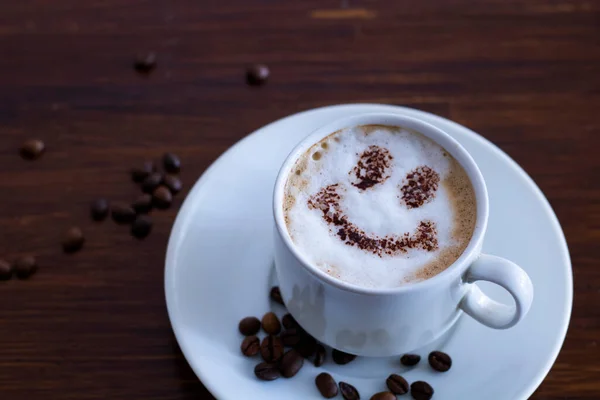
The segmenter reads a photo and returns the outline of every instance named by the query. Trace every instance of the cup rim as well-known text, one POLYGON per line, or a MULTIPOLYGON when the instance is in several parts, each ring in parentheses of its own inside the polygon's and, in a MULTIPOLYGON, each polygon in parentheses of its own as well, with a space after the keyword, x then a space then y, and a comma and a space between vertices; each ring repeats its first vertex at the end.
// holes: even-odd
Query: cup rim
POLYGON ((474 259, 478 256, 487 226, 489 210, 489 203, 487 190, 483 176, 474 160, 467 150, 446 132, 439 128, 418 118, 388 113, 366 113, 338 119, 315 130, 297 144, 286 158, 278 173, 273 192, 273 210, 276 228, 284 244, 305 269, 317 278, 343 290, 368 295, 374 295, 395 294, 423 290, 442 282, 451 280, 462 274, 474 259), (440 273, 428 279, 391 288, 371 288, 349 283, 329 275, 311 263, 303 253, 293 242, 287 230, 285 222, 283 209, 284 191, 288 176, 299 157, 314 144, 330 134, 342 129, 362 125, 383 125, 404 127, 418 132, 429 138, 444 148, 464 169, 472 184, 475 194, 477 211, 475 228, 467 246, 461 255, 453 263, 440 273))

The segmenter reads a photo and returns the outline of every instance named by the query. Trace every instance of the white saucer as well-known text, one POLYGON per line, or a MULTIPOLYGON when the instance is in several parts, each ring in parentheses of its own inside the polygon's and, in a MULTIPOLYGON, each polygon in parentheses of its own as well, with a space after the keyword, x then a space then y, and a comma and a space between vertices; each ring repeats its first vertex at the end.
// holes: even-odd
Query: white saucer
MULTIPOLYGON (((218 399, 321 399, 314 383, 315 376, 322 371, 330 372, 337 381, 343 380, 356 386, 364 400, 385 388, 385 378, 392 372, 400 373, 409 381, 426 380, 435 388, 435 399, 526 399, 532 394, 551 368, 565 337, 572 305, 572 274, 568 250, 559 222, 541 191, 519 166, 494 145, 473 132, 455 123, 428 113, 396 106, 358 104, 327 107, 300 113, 275 122, 251 134, 224 153, 200 178, 183 204, 173 228, 168 247, 165 272, 165 290, 169 316, 178 342, 191 367, 211 393, 218 399), (535 299, 527 318, 511 330, 498 331, 487 328, 464 316, 443 340, 417 352, 425 356, 435 347, 453 356, 453 369, 443 374, 432 372, 424 360, 413 370, 404 370, 397 359, 375 359, 361 358, 345 366, 334 365, 329 359, 320 369, 307 362, 295 378, 262 383, 253 375, 253 368, 260 360, 244 358, 240 351, 241 336, 237 330, 239 319, 249 315, 261 316, 272 308, 282 317, 285 309, 268 301, 268 290, 275 280, 272 264, 272 229, 271 200, 274 181, 279 168, 288 153, 304 136, 325 123, 341 117, 365 112, 390 112, 418 117, 440 127, 464 145, 479 165, 488 185, 490 200, 489 228, 484 245, 485 252, 505 257, 517 263, 527 271, 535 285, 535 299)), ((506 302, 510 297, 497 287, 481 285, 485 292, 506 302)))

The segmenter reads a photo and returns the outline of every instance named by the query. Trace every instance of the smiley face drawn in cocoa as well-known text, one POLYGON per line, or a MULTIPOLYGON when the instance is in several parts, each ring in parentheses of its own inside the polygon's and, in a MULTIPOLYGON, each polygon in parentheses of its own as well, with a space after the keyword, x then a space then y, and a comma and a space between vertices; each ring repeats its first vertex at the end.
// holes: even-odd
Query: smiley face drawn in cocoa
MULTIPOLYGON (((438 249, 436 224, 428 220, 421 220, 412 232, 382 236, 367 233, 361 228, 352 222, 344 212, 341 205, 344 194, 347 190, 357 190, 361 191, 374 190, 390 177, 391 162, 393 157, 388 150, 382 147, 371 145, 359 157, 357 163, 348 174, 353 177, 352 188, 339 183, 331 184, 323 188, 308 198, 308 208, 321 211, 323 220, 329 225, 331 232, 347 245, 357 247, 381 257, 386 255, 391 256, 406 252, 410 249, 421 249, 429 252, 438 249)), ((409 209, 419 207, 431 201, 435 196, 440 180, 439 174, 428 166, 419 166, 408 173, 399 187, 400 193, 399 197, 402 205, 409 209)))

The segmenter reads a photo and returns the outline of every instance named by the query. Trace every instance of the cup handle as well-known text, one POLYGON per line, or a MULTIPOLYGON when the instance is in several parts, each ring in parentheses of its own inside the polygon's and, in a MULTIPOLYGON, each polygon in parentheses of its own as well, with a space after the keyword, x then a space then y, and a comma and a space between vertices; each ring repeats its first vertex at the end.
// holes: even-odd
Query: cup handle
POLYGON ((458 306, 466 313, 482 324, 495 329, 506 329, 512 327, 525 317, 531 306, 534 292, 532 283, 526 272, 516 264, 503 258, 490 255, 482 254, 469 268, 463 280, 467 283, 472 283, 479 280, 492 282, 506 289, 513 297, 515 304, 511 306, 497 302, 484 294, 476 284, 472 284, 458 306))

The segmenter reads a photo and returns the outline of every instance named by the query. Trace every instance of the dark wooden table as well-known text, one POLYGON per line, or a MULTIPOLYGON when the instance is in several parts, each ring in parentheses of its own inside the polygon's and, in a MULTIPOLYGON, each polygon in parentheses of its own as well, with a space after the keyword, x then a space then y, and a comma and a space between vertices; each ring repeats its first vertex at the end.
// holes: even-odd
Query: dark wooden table
POLYGON ((163 262, 168 235, 184 191, 169 211, 154 213, 155 229, 144 242, 130 237, 127 228, 108 221, 96 224, 88 218, 88 205, 96 196, 128 201, 138 192, 128 177, 127 170, 168 150, 178 153, 184 162, 182 176, 187 189, 217 156, 248 133, 275 119, 312 107, 349 102, 376 102, 405 105, 436 113, 470 127, 498 145, 527 170, 548 197, 561 222, 570 246, 575 278, 575 301, 568 338, 554 367, 533 398, 539 400, 600 399, 600 105, 600 2, 589 0, 442 0, 430 1, 304 0, 154 1, 132 0, 26 0, 1 2, 0 17, 0 258, 11 259, 23 253, 37 254, 41 268, 31 280, 0 282, 0 399, 211 399, 190 369, 177 346, 168 321, 163 294, 163 262), (88 237, 83 251, 65 256, 60 247, 61 233, 71 225, 80 225, 88 237), (268 85, 255 89, 244 84, 244 67, 251 62, 266 62, 273 72, 268 85), (20 160, 17 150, 22 141, 35 136, 47 143, 47 152, 38 162, 20 160), (131 67, 135 53, 155 50, 159 59, 157 68, 148 78, 136 74, 131 67))

